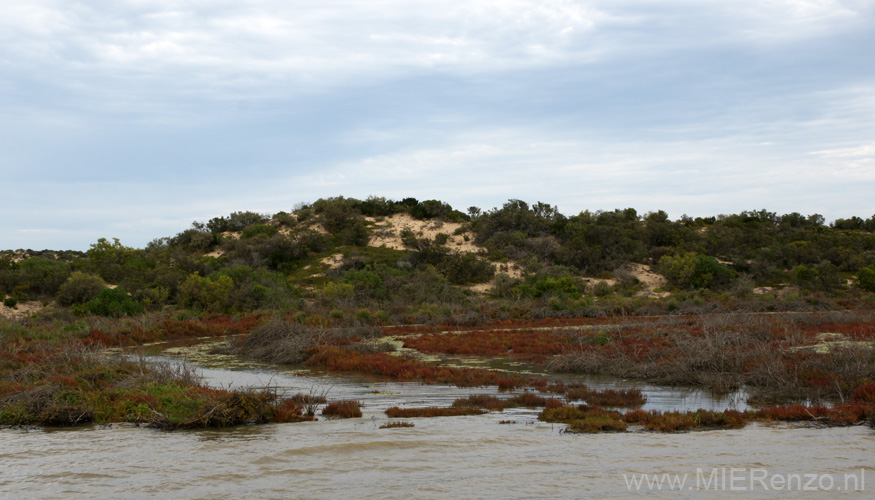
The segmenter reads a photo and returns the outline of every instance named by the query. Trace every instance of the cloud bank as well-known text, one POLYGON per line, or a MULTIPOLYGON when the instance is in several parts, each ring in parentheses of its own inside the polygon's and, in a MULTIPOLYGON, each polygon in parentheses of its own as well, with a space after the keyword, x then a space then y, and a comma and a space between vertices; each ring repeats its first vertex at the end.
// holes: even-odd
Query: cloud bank
POLYGON ((762 208, 780 212, 822 213, 829 219, 875 213, 871 198, 875 168, 875 6, 869 1, 812 0, 704 1, 415 1, 225 2, 120 0, 82 3, 42 0, 8 5, 0 21, 0 162, 3 190, 0 248, 86 248, 99 237, 117 237, 132 247, 183 230, 192 222, 239 210, 278 211, 326 195, 439 198, 461 208, 476 204, 488 209, 512 198, 556 203, 562 212, 633 207, 641 211, 664 209, 671 215, 708 215, 762 208))

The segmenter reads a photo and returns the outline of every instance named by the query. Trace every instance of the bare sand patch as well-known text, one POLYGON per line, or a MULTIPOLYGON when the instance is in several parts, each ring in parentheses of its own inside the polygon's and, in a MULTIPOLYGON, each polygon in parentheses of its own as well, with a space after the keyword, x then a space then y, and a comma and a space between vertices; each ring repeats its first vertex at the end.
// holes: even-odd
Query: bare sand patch
POLYGON ((7 319, 21 319, 26 318, 43 309, 46 307, 40 301, 30 301, 26 302, 19 302, 14 308, 10 308, 0 303, 0 317, 7 319))
POLYGON ((328 230, 320 223, 317 222, 310 225, 309 228, 315 231, 320 234, 326 235, 330 234, 328 230))
POLYGON ((338 268, 342 265, 344 258, 343 254, 339 253, 336 253, 322 259, 320 262, 328 266, 329 270, 338 268))
POLYGON ((630 263, 626 267, 632 276, 640 281, 644 285, 645 289, 638 292, 636 295, 647 297, 655 297, 662 298, 671 295, 667 292, 661 291, 658 292, 655 290, 664 288, 667 284, 667 280, 661 275, 653 271, 650 266, 644 264, 630 263))
POLYGON ((409 229, 419 238, 424 238, 432 240, 440 233, 448 235, 446 246, 451 250, 461 253, 479 253, 485 250, 469 240, 465 240, 466 233, 454 234, 462 227, 462 223, 448 222, 433 220, 418 220, 406 213, 400 213, 384 218, 381 222, 369 217, 365 219, 374 222, 374 235, 369 242, 369 246, 379 247, 383 246, 398 250, 406 250, 401 238, 401 234, 405 229, 409 229))

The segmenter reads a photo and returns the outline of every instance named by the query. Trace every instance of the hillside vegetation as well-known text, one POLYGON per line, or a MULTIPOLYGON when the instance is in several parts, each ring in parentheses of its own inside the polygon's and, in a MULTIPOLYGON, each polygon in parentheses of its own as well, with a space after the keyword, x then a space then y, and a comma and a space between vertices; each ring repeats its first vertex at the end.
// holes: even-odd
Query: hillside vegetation
MULTIPOLYGON (((514 200, 486 212, 472 206, 463 212, 439 201, 365 199, 328 198, 272 215, 241 211, 198 223, 174 236, 157 239, 141 249, 127 247, 117 240, 99 239, 87 252, 19 250, 0 253, 0 425, 72 425, 90 422, 138 422, 166 429, 313 420, 319 403, 314 394, 289 397, 269 391, 231 391, 206 387, 190 370, 113 356, 104 347, 127 347, 167 340, 220 340, 222 353, 342 374, 349 373, 400 381, 534 391, 477 407, 427 409, 425 416, 476 414, 512 406, 544 406, 547 421, 566 422, 584 432, 625 429, 626 422, 669 431, 689 428, 691 420, 706 427, 740 426, 751 420, 804 420, 841 426, 875 420, 875 234, 875 218, 837 220, 828 226, 820 215, 777 214, 763 210, 672 221, 663 211, 640 215, 633 209, 563 215, 552 205, 514 200), (744 390, 756 406, 824 402, 838 407, 778 406, 751 414, 661 415, 634 410, 625 417, 598 406, 633 407, 643 404, 640 393, 604 393, 539 377, 435 361, 456 356, 500 357, 540 366, 541 373, 567 372, 632 378, 652 383, 700 387, 718 394, 744 390)), ((323 415, 360 416, 358 402, 329 402, 323 415)))
POLYGON ((272 215, 241 211, 199 223, 176 235, 154 240, 143 249, 129 248, 117 240, 99 239, 87 252, 7 251, 0 254, 0 286, 6 316, 35 301, 80 315, 124 316, 172 308, 225 313, 296 309, 304 314, 369 323, 418 323, 487 314, 491 319, 518 316, 596 316, 626 313, 694 312, 715 308, 767 310, 845 307, 849 302, 868 301, 875 286, 875 217, 838 220, 828 226, 820 215, 777 214, 763 210, 695 219, 685 216, 673 222, 661 211, 640 215, 633 209, 563 215, 550 204, 510 200, 500 208, 484 211, 472 206, 463 213, 440 201, 394 200, 373 197, 365 200, 337 197, 300 205, 295 210, 272 215))

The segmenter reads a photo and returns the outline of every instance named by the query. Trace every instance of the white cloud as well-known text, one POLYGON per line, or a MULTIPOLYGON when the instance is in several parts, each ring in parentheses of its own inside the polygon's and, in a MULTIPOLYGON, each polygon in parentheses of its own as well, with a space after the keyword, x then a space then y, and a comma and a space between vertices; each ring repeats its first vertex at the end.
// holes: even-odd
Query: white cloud
POLYGON ((0 209, 18 223, 0 228, 0 246, 30 246, 17 229, 41 229, 41 241, 80 247, 102 235, 137 244, 184 229, 192 221, 238 210, 275 211, 325 195, 442 198, 456 205, 499 205, 508 198, 548 201, 568 210, 627 207, 704 215, 766 206, 772 210, 819 211, 830 217, 871 211, 875 93, 870 51, 875 4, 868 0, 670 0, 659 2, 636 0, 346 0, 300 1, 96 0, 89 2, 34 0, 6 5, 0 22, 0 168, 9 187, 0 209))
POLYGON ((0 49, 19 68, 38 68, 50 65, 66 79, 97 81, 110 75, 138 78, 145 73, 174 87, 247 87, 246 80, 263 84, 290 82, 311 87, 362 79, 378 81, 412 71, 446 71, 466 73, 586 63, 621 54, 650 51, 655 47, 690 50, 717 42, 748 37, 793 40, 841 28, 842 23, 853 21, 865 4, 859 2, 766 0, 728 2, 663 2, 660 9, 633 1, 509 0, 439 1, 384 0, 364 2, 357 0, 314 2, 257 1, 208 3, 192 1, 162 2, 117 1, 82 4, 43 0, 9 6, 0 23, 6 48, 0 49), (690 38, 697 38, 696 46, 689 46, 690 38))

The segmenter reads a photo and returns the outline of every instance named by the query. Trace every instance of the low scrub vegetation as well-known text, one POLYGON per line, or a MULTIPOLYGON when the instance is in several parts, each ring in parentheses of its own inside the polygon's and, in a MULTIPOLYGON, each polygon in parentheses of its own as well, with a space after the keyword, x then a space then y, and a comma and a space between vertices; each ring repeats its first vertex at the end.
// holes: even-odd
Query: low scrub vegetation
MULTIPOLYGON (((325 198, 273 215, 243 211, 197 223, 176 235, 157 239, 142 249, 127 247, 116 239, 99 239, 86 251, 0 251, 0 291, 4 313, 19 319, 0 322, 0 423, 62 425, 123 420, 174 428, 313 419, 323 401, 278 398, 266 392, 213 391, 178 373, 106 355, 104 347, 125 347, 176 339, 222 338, 230 353, 274 363, 303 364, 313 370, 363 374, 396 380, 530 391, 503 399, 462 402, 452 408, 485 411, 515 405, 557 410, 562 401, 583 402, 591 408, 640 408, 645 398, 635 390, 601 390, 485 369, 448 367, 390 351, 393 344, 377 337, 393 336, 406 348, 433 355, 495 357, 540 365, 556 372, 609 375, 664 384, 701 387, 721 394, 744 388, 759 406, 772 406, 773 415, 811 413, 817 422, 858 421, 875 399, 875 294, 875 217, 839 219, 828 225, 820 215, 778 214, 764 210, 672 220, 662 211, 641 214, 631 208, 564 215, 553 205, 512 200, 489 211, 471 207, 464 213, 439 200, 325 198), (386 224, 397 213, 428 228, 430 236, 386 224), (393 244, 380 247, 372 243, 386 236, 393 244), (833 413, 820 414, 820 403, 833 413)), ((634 416, 655 430, 733 426, 737 415, 707 415, 634 416)), ((629 422, 611 413, 575 415, 573 431, 616 430, 629 422)))
POLYGON ((569 405, 546 409, 537 417, 542 421, 568 424, 567 431, 587 433, 622 431, 627 429, 627 425, 638 425, 649 431, 660 432, 682 432, 696 430, 736 429, 745 427, 749 422, 802 422, 810 425, 839 426, 859 425, 867 422, 875 411, 872 404, 844 403, 833 407, 797 405, 773 407, 752 411, 727 410, 719 412, 699 409, 690 412, 630 410, 623 413, 588 405, 569 405))
POLYGON ((647 325, 630 324, 617 329, 606 339, 593 342, 581 342, 577 348, 554 358, 550 363, 554 370, 637 378, 663 384, 702 386, 719 393, 734 391, 742 386, 748 389, 757 401, 770 402, 809 400, 847 400, 858 390, 860 398, 866 398, 875 370, 875 333, 872 312, 774 315, 727 314, 693 317, 670 317, 647 325))

